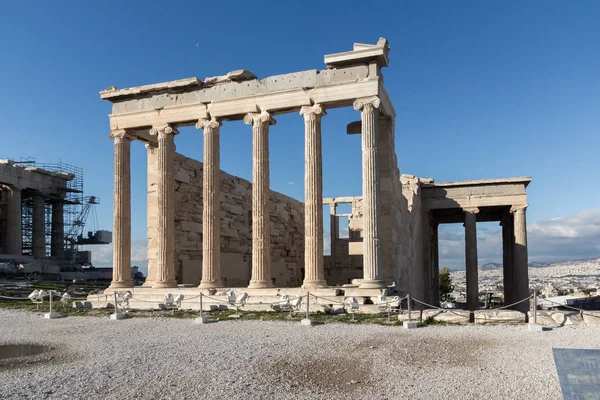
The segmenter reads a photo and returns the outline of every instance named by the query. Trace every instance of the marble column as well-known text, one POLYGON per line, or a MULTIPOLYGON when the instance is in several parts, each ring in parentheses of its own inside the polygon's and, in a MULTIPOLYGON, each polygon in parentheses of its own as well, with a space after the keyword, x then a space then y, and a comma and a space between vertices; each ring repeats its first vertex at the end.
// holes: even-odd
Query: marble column
POLYGON ((252 198, 252 274, 249 288, 269 288, 273 287, 270 262, 270 223, 269 200, 270 191, 269 156, 269 142, 268 137, 270 125, 274 125, 275 121, 267 111, 260 113, 249 113, 244 118, 244 122, 248 125, 252 124, 253 140, 252 198))
POLYGON ((44 196, 38 193, 33 195, 32 224, 32 255, 35 257, 45 257, 45 203, 44 196))
MULTIPOLYGON (((526 212, 527 204, 520 206, 513 206, 511 209, 514 219, 514 239, 512 255, 513 255, 513 277, 515 296, 514 301, 519 301, 529 296, 528 263, 527 235, 526 224, 526 212)), ((515 309, 525 313, 529 308, 529 302, 524 302, 514 307, 515 309)))
POLYGON ((210 119, 200 119, 196 125, 196 129, 203 129, 204 143, 203 184, 203 206, 202 277, 199 288, 216 288, 223 287, 220 270, 220 226, 221 222, 220 215, 220 122, 214 118, 210 119))
POLYGON ((157 167, 157 146, 146 142, 145 147, 147 151, 147 230, 148 244, 147 248, 148 268, 148 272, 147 277, 142 286, 145 287, 151 287, 156 279, 157 263, 158 254, 157 253, 157 228, 158 210, 157 181, 158 172, 157 167))
POLYGON ((432 276, 431 284, 432 288, 431 289, 432 298, 431 300, 433 305, 440 305, 440 296, 439 273, 439 239, 438 235, 439 229, 439 225, 437 221, 430 221, 430 258, 431 278, 432 276))
POLYGON ((12 255, 22 255, 22 203, 21 205, 22 196, 21 189, 17 188, 12 188, 6 192, 7 196, 6 209, 6 253, 12 255))
POLYGON ((173 288, 177 287, 177 283, 175 275, 174 252, 174 174, 174 155, 175 149, 174 136, 179 133, 175 128, 168 126, 154 127, 150 130, 150 134, 158 137, 158 147, 157 152, 158 183, 157 187, 158 203, 157 272, 152 288, 173 288))
POLYGON ((465 229, 465 245, 466 267, 467 310, 475 310, 479 308, 478 277, 478 265, 477 244, 476 221, 476 215, 480 210, 477 208, 465 208, 463 211, 465 215, 465 221, 464 225, 465 229))
POLYGON ((131 189, 130 166, 130 152, 131 142, 135 137, 129 134, 124 130, 113 130, 109 137, 114 141, 114 202, 113 209, 114 213, 113 234, 113 278, 109 288, 113 289, 133 287, 131 275, 131 189))
POLYGON ((513 303, 515 299, 515 291, 513 277, 513 267, 512 252, 514 235, 513 230, 513 219, 511 214, 507 213, 503 218, 500 224, 502 227, 502 240, 503 262, 503 276, 504 298, 504 305, 513 303))
POLYGON ((302 287, 306 289, 322 288, 327 286, 324 269, 323 236, 323 212, 322 154, 321 127, 321 117, 327 114, 319 104, 301 107, 300 114, 304 117, 305 125, 305 241, 304 245, 305 251, 305 275, 302 287))
POLYGON ((383 279, 382 250, 379 226, 380 208, 379 167, 378 152, 378 128, 380 99, 376 97, 356 99, 353 105, 355 110, 361 111, 362 153, 363 216, 363 244, 364 248, 363 259, 363 279, 360 283, 359 288, 386 288, 386 283, 383 279))
POLYGON ((64 257, 64 205, 62 200, 56 200, 52 202, 51 223, 51 256, 54 258, 63 259, 64 257))

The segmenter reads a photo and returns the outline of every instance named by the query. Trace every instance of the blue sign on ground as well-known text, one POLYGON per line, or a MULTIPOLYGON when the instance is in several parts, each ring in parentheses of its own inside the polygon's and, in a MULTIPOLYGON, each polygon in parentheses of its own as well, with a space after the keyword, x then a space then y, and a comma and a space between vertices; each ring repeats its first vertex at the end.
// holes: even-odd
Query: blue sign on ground
POLYGON ((600 350, 576 349, 562 349, 554 348, 553 352, 564 400, 600 400, 600 350))

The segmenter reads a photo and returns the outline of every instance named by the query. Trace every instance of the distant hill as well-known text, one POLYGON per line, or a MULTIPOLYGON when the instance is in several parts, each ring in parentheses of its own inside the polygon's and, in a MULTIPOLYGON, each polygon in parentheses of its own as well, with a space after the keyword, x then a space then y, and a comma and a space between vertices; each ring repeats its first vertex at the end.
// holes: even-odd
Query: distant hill
POLYGON ((529 262, 528 266, 531 268, 540 268, 550 266, 550 264, 538 262, 532 261, 533 262, 529 262))
POLYGON ((498 269, 502 268, 502 264, 498 263, 488 263, 484 265, 479 267, 480 270, 485 271, 498 269))

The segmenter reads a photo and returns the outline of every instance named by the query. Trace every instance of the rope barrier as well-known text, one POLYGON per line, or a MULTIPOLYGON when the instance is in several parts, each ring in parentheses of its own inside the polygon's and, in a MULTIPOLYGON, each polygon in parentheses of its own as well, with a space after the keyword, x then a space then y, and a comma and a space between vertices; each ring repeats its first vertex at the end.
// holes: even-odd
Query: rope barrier
POLYGON ((323 297, 312 294, 309 295, 317 299, 322 299, 328 302, 334 303, 336 304, 340 304, 345 306, 346 305, 343 301, 341 302, 336 300, 332 300, 328 298, 323 297))
POLYGON ((529 300, 534 297, 534 295, 530 295, 530 296, 526 298, 511 304, 497 308, 493 309, 496 310, 502 310, 508 308, 526 301, 529 300))
POLYGON ((29 298, 22 298, 12 297, 0 295, 0 298, 14 300, 29 300, 29 298))
MULTIPOLYGON (((464 312, 468 312, 469 314, 473 314, 477 311, 490 311, 503 310, 513 306, 529 300, 534 296, 530 294, 530 296, 514 303, 501 307, 493 309, 479 309, 471 311, 472 310, 461 310, 464 312)), ((464 315, 457 312, 451 310, 453 309, 444 308, 432 305, 419 300, 413 297, 412 299, 416 302, 431 308, 440 310, 443 312, 447 312, 456 315, 464 317, 464 315)), ((489 318, 485 320, 494 321, 501 321, 502 319, 489 318)))

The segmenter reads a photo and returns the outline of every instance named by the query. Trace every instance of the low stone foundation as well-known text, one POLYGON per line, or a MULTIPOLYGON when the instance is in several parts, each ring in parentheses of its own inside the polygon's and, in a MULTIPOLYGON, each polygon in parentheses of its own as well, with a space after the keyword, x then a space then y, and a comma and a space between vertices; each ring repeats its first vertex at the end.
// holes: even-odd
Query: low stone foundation
MULTIPOLYGON (((600 311, 585 311, 581 312, 577 311, 564 311, 560 310, 546 311, 539 310, 537 313, 537 323, 546 327, 557 327, 573 325, 600 325, 600 311)), ((528 311, 529 321, 533 323, 533 313, 528 311)))

